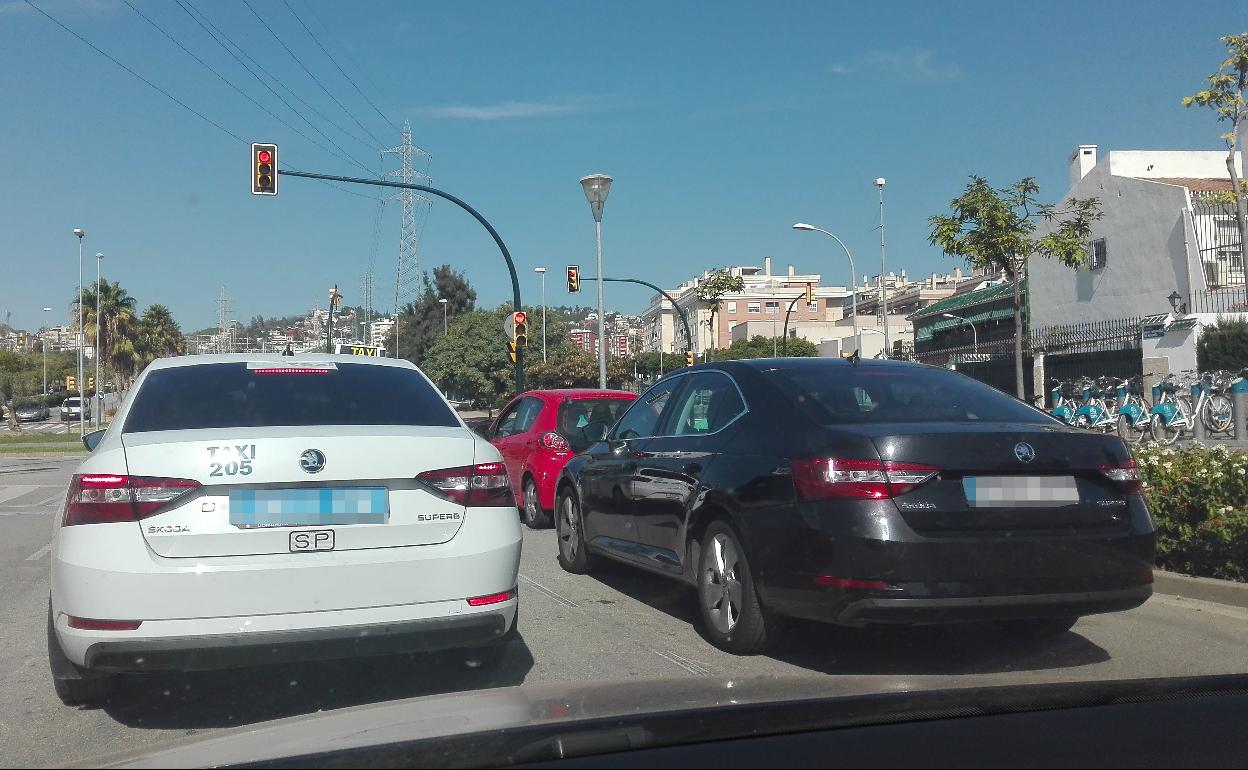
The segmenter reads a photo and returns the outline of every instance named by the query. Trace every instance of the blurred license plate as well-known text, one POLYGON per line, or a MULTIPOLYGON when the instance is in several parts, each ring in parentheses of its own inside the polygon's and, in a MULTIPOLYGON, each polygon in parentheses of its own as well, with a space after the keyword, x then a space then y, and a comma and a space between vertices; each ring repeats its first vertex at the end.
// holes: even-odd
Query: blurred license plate
POLYGON ((1080 499, 1075 477, 1070 476, 967 476, 962 480, 968 504, 972 507, 1057 507, 1077 504, 1080 499))
POLYGON ((229 517, 231 525, 242 528, 323 526, 337 526, 357 524, 385 524, 388 519, 388 490, 383 487, 372 488, 234 489, 229 493, 229 517))

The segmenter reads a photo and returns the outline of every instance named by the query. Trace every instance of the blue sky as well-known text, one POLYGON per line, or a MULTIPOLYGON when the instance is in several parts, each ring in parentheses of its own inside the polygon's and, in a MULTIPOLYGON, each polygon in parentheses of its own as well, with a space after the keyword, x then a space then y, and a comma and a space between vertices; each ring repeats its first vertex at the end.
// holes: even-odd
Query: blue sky
MULTIPOLYGON (((887 177, 888 267, 919 275, 956 266, 926 243, 926 217, 942 211, 974 172, 999 185, 1035 175, 1049 200, 1065 193, 1067 154, 1080 142, 1112 148, 1219 149, 1219 129, 1208 115, 1178 105, 1223 58, 1218 36, 1248 29, 1248 15, 1230 3, 1187 10, 1174 2, 983 3, 357 2, 290 2, 383 115, 376 113, 319 49, 281 0, 248 0, 351 115, 341 109, 262 28, 242 0, 191 3, 305 101, 365 142, 348 136, 290 100, 354 159, 375 169, 378 146, 354 120, 389 146, 400 141, 395 126, 410 118, 416 141, 431 153, 434 183, 470 201, 495 224, 518 262, 526 302, 538 300, 534 265, 551 268, 548 301, 566 304, 561 267, 577 262, 593 271, 593 222, 577 179, 600 170, 616 178, 603 221, 607 272, 672 285, 709 266, 774 262, 824 274, 826 284, 848 281, 846 263, 827 238, 789 229, 803 219, 837 232, 855 252, 860 272, 878 272, 876 176, 887 177)), ((227 285, 235 318, 300 312, 323 298, 335 281, 354 305, 373 241, 377 203, 307 180, 284 179, 277 199, 252 198, 247 189, 248 147, 178 107, 17 0, 0 0, 0 181, 0 286, 14 327, 36 328, 46 304, 63 321, 76 281, 75 226, 87 229, 86 253, 105 252, 105 274, 128 288, 142 306, 163 301, 187 331, 215 323, 218 288, 227 285)), ((356 175, 363 173, 269 117, 190 58, 120 0, 36 0, 39 6, 129 66, 245 140, 279 141, 283 167, 356 175)), ((423 266, 451 263, 466 273, 487 305, 510 298, 508 277, 493 243, 474 221, 448 204, 436 204, 420 241, 423 266)), ((326 145, 218 47, 175 2, 130 1, 252 97, 326 145)), ((378 308, 391 305, 399 206, 386 206, 376 263, 378 308)), ((636 313, 644 306, 648 291, 611 286, 607 306, 636 313)))

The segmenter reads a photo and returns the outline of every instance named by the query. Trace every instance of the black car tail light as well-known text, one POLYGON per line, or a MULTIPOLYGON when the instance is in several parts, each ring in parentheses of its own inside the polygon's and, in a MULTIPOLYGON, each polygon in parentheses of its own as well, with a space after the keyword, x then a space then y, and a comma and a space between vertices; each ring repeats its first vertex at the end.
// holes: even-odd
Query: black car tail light
POLYGON ((811 460, 795 460, 792 464, 792 473, 798 496, 809 501, 833 498, 888 499, 912 490, 936 475, 940 468, 924 465, 891 461, 818 458, 811 460))
POLYGON ((1099 471, 1128 494, 1140 491, 1142 483, 1142 478, 1137 463, 1133 458, 1119 463, 1111 464, 1104 464, 1099 466, 1099 471))
POLYGON ((437 490, 446 497, 466 507, 491 507, 514 506, 515 502, 505 465, 499 462, 428 471, 419 474, 416 478, 437 490))

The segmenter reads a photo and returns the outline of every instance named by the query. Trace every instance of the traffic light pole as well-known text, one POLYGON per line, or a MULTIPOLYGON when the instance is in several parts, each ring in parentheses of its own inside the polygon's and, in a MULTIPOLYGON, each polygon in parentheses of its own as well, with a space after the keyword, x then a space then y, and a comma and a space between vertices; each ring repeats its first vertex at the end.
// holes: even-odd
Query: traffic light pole
MULTIPOLYGON (((511 255, 497 231, 481 214, 464 201, 451 194, 430 186, 420 184, 329 175, 278 169, 278 176, 285 176, 314 179, 344 183, 361 184, 419 191, 434 195, 455 204, 475 218, 489 233, 500 250, 509 270, 513 293, 513 303, 515 312, 523 310, 517 273, 511 255)), ((514 376, 516 392, 524 391, 523 349, 518 349, 516 353, 514 376)), ((396 324, 398 309, 396 308, 396 324)))
MULTIPOLYGON (((637 284, 647 287, 659 293, 671 303, 675 311, 679 314, 689 342, 687 348, 687 352, 693 352, 693 339, 689 322, 684 309, 679 306, 674 298, 665 291, 656 285, 639 279, 619 278, 603 278, 603 282, 621 282, 637 284)), ((578 280, 587 281, 595 281, 600 279, 593 277, 582 277, 578 280)), ((601 340, 599 344, 604 344, 601 340)))
POLYGON ((798 300, 804 299, 806 295, 804 294, 796 297, 791 301, 786 312, 784 327, 783 338, 784 339, 783 350, 784 355, 787 356, 787 350, 788 330, 791 312, 798 300))

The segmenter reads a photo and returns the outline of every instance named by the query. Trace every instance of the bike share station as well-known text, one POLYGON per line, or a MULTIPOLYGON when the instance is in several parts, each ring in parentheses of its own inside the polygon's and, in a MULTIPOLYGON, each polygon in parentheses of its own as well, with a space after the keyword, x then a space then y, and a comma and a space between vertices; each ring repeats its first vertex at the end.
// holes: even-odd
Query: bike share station
POLYGON ((1248 441, 1248 368, 1238 372, 1197 372, 1196 344, 1203 326, 1216 324, 1217 318, 1209 314, 1173 315, 1167 313, 1146 317, 1141 324, 1142 377, 1082 377, 1064 381, 1048 380, 1049 413, 1071 425, 1109 432, 1115 431, 1130 444, 1152 439, 1172 444, 1186 437, 1199 441, 1233 438, 1238 441, 1248 441), (1145 398, 1145 383, 1151 383, 1151 400, 1145 398))

